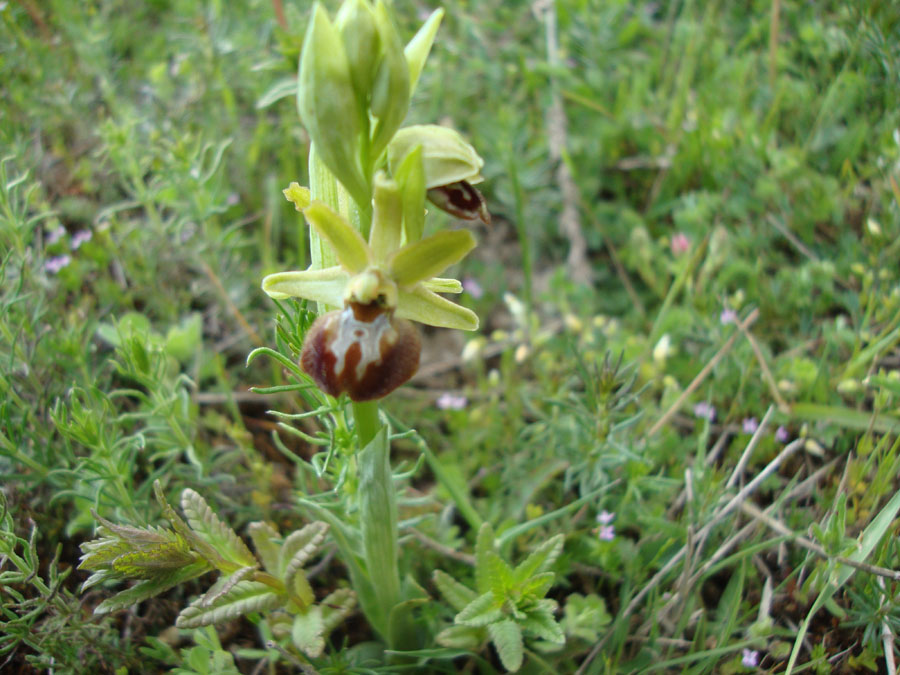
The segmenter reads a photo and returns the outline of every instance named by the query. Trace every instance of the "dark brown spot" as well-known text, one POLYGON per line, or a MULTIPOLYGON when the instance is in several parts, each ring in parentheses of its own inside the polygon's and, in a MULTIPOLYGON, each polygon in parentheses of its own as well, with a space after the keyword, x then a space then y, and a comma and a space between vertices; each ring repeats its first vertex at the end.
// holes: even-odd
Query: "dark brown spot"
POLYGON ((480 192, 465 180, 447 185, 433 188, 427 191, 427 198, 437 207, 453 215, 466 220, 480 220, 486 224, 490 224, 491 219, 486 202, 480 192))

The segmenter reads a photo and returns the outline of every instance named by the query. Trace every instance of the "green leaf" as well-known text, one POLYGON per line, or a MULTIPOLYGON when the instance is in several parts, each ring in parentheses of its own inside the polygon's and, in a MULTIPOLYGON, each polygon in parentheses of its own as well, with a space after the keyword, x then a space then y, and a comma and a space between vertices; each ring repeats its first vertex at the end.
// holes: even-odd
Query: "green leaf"
POLYGON ((166 574, 162 574, 153 578, 139 582, 134 586, 103 601, 93 610, 96 615, 115 611, 131 606, 165 591, 177 585, 202 575, 213 568, 204 560, 199 560, 192 564, 166 574))
POLYGON ((524 653, 521 629, 513 620, 506 620, 488 625, 488 632, 504 667, 511 672, 516 672, 521 667, 524 653))
POLYGON ((557 560, 563 549, 564 540, 564 536, 560 534, 553 537, 542 544, 536 549, 521 563, 515 569, 515 583, 520 584, 536 573, 542 571, 547 570, 557 560))
POLYGON ((305 612, 297 614, 294 618, 292 629, 292 640, 294 645, 309 656, 314 658, 320 656, 324 650, 325 645, 324 636, 325 628, 321 613, 320 606, 312 606, 305 612))
POLYGON ((454 618, 454 623, 472 626, 485 626, 491 623, 502 619, 503 615, 501 604, 497 599, 492 591, 488 591, 475 599, 460 611, 454 618))
POLYGON ((228 576, 222 576, 216 582, 201 598, 200 604, 204 606, 211 606, 221 597, 225 595, 241 581, 245 580, 256 571, 256 567, 246 567, 240 569, 228 576))
POLYGON ((336 628, 338 624, 348 617, 353 611, 357 603, 357 597, 353 590, 346 588, 342 588, 334 591, 327 596, 319 603, 324 629, 324 634, 326 635, 336 628))
POLYGON ((398 285, 407 287, 438 275, 450 266, 462 260, 476 245, 475 237, 467 230, 444 230, 422 240, 412 242, 396 252, 388 261, 390 275, 398 285))
POLYGON ((297 78, 292 76, 287 78, 282 78, 269 87, 257 101, 255 106, 257 110, 265 109, 280 100, 287 97, 296 96, 297 92, 297 78))
POLYGON ((248 524, 248 533, 253 543, 257 553, 257 557, 261 560, 266 571, 277 577, 282 576, 279 561, 280 548, 276 542, 280 537, 279 532, 266 522, 256 521, 248 524))
POLYGON ((383 57, 377 68, 372 89, 370 108, 377 121, 372 138, 370 153, 372 158, 378 158, 387 146, 402 123, 408 110, 410 99, 410 75, 401 40, 386 5, 383 0, 378 0, 375 7, 375 20, 383 51, 383 57))
POLYGON ((182 509, 192 530, 217 551, 222 557, 240 567, 258 567, 258 562, 241 538, 230 527, 223 523, 208 505, 204 499, 194 490, 187 488, 182 492, 181 503, 182 509))
POLYGON ((339 214, 324 203, 314 199, 304 211, 304 215, 311 226, 315 228, 319 235, 329 243, 342 267, 351 274, 357 274, 362 271, 372 262, 369 247, 361 235, 339 214))
POLYGON ((447 601, 457 612, 461 611, 477 597, 476 593, 449 575, 440 570, 435 570, 433 574, 433 579, 440 592, 447 601))
POLYGON ((262 611, 275 608, 283 603, 283 598, 274 592, 271 587, 263 583, 245 580, 239 582, 208 605, 204 605, 204 598, 198 599, 182 610, 176 621, 176 626, 180 628, 194 628, 236 618, 243 614, 262 611))
POLYGON ((322 521, 315 521, 290 534, 285 540, 282 545, 279 558, 279 576, 286 578, 304 566, 311 558, 317 554, 323 542, 329 526, 322 521))
POLYGON ((565 638, 563 629, 555 619, 551 610, 542 607, 529 612, 524 620, 519 622, 522 629, 542 639, 555 644, 565 644, 565 638))
POLYGON ((513 581, 513 572, 510 566, 495 551, 486 551, 483 556, 484 564, 485 568, 483 572, 491 590, 497 598, 507 598, 513 581))
POLYGON ((440 8, 433 12, 406 46, 404 52, 409 70, 410 94, 412 95, 429 54, 445 11, 440 8))
POLYGON ((398 306, 396 312, 397 318, 403 318, 433 326, 473 331, 479 327, 479 320, 477 315, 469 309, 456 304, 444 298, 429 290, 420 284, 410 290, 398 289, 398 306))
POLYGON ((489 576, 489 569, 488 554, 494 552, 494 531, 490 523, 485 522, 479 530, 476 540, 475 551, 475 572, 476 590, 482 594, 487 593, 491 588, 491 582, 489 576))
POLYGON ((543 598, 552 586, 555 576, 554 572, 545 572, 532 577, 519 584, 519 590, 522 596, 534 599, 543 598))
POLYGON ((397 512, 389 456, 389 444, 386 427, 382 427, 371 441, 358 455, 358 486, 360 527, 368 577, 372 582, 378 605, 376 629, 387 637, 389 615, 400 596, 397 572, 397 512))
POLYGON ((487 638, 486 628, 461 625, 453 625, 441 631, 435 638, 439 645, 446 647, 472 650, 476 650, 487 638))

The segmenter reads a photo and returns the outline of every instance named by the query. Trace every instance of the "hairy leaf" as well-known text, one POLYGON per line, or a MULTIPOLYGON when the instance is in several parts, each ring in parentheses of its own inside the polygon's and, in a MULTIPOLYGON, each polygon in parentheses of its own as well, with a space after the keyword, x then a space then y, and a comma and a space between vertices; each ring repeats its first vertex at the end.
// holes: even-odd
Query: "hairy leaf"
POLYGON ((473 650, 477 649, 487 638, 487 632, 485 628, 481 627, 474 627, 462 625, 453 625, 440 632, 436 637, 436 641, 441 645, 445 647, 457 648, 473 650))
POLYGON ((517 584, 521 584, 535 574, 546 570, 552 566, 563 550, 564 536, 560 534, 553 537, 542 544, 529 555, 524 561, 515 568, 515 579, 517 584))
POLYGON ((498 622, 488 625, 488 632, 504 666, 508 671, 515 672, 521 667, 524 654, 521 629, 512 619, 498 622))
POLYGON ((475 592, 459 582, 449 575, 440 570, 436 570, 433 574, 433 579, 440 592, 447 601, 457 612, 461 611, 474 600, 478 596, 475 592))
POLYGON ((111 612, 126 608, 165 591, 179 584, 202 575, 213 568, 204 560, 198 560, 192 564, 154 578, 141 581, 130 588, 106 599, 95 608, 94 613, 99 614, 111 612))
POLYGON ((553 583, 555 576, 554 572, 546 572, 534 576, 527 580, 519 586, 519 592, 523 597, 540 598, 544 597, 551 587, 553 583))
POLYGON ((302 568, 319 550, 329 527, 325 522, 315 521, 292 533, 286 538, 282 546, 280 556, 281 577, 287 581, 298 570, 302 568))
POLYGON ((456 615, 454 622, 458 624, 462 624, 472 626, 484 626, 497 621, 504 617, 500 604, 496 601, 493 593, 488 591, 474 600, 456 615))
POLYGON ((280 537, 279 532, 269 524, 261 521, 258 521, 248 524, 248 533, 252 540, 257 553, 257 557, 261 560, 265 570, 274 576, 280 576, 279 560, 280 548, 276 542, 280 537))
POLYGON ((194 628, 234 618, 246 613, 271 609, 282 603, 282 597, 275 593, 268 585, 258 582, 244 580, 237 583, 229 590, 220 596, 208 607, 203 604, 204 598, 197 599, 189 606, 182 610, 176 621, 176 626, 180 628, 194 628))
POLYGON ((476 561, 475 570, 476 590, 480 593, 485 593, 490 590, 491 586, 488 574, 489 570, 489 563, 487 562, 488 554, 494 552, 494 532, 490 523, 485 522, 480 529, 477 536, 475 550, 475 555, 476 561))
POLYGON ((356 605, 357 600, 355 592, 348 588, 342 588, 333 592, 327 596, 319 603, 324 627, 324 634, 328 634, 337 627, 337 625, 352 613, 356 605))
POLYGON ((190 527, 225 559, 241 567, 251 567, 258 566, 258 562, 241 538, 230 527, 223 523, 208 505, 206 501, 195 491, 189 488, 183 491, 181 499, 181 505, 190 527))
POLYGON ((499 599, 503 599, 507 597, 513 578, 513 573, 511 568, 495 551, 487 551, 483 556, 484 569, 482 571, 483 577, 487 580, 490 589, 499 599))
POLYGON ((221 577, 207 592, 201 599, 200 604, 205 607, 210 607, 220 598, 230 591, 238 582, 242 581, 252 574, 257 569, 254 567, 245 567, 226 577, 221 577))
POLYGON ((294 618, 292 629, 292 641, 296 647, 311 657, 319 657, 324 650, 325 643, 323 634, 325 629, 319 606, 311 606, 307 611, 297 614, 294 618))
POLYGON ((528 613, 527 617, 519 623, 522 629, 540 638, 556 644, 565 644, 565 638, 563 630, 554 618, 553 613, 545 608, 542 607, 528 613))

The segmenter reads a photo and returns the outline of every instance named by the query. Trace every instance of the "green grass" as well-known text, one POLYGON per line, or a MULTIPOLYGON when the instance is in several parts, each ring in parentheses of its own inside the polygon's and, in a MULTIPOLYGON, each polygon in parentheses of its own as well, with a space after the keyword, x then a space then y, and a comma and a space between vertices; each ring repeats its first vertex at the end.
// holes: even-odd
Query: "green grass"
MULTIPOLYGON (((547 55, 547 23, 522 2, 452 0, 409 114, 410 123, 451 120, 486 160, 483 188, 494 220, 457 276, 477 280, 485 293, 462 295, 483 321, 478 336, 428 329, 421 374, 384 404, 397 432, 392 459, 400 516, 401 570, 434 601, 415 606, 419 650, 388 655, 360 614, 339 626, 312 665, 318 672, 503 671, 494 646, 447 647, 436 641, 457 614, 434 583, 435 569, 474 588, 473 554, 480 523, 493 525, 502 559, 518 562, 556 534, 566 535, 547 597, 557 601, 566 647, 526 640, 523 672, 753 672, 741 663, 746 648, 767 671, 890 671, 899 623, 896 500, 900 440, 900 13, 892 2, 556 2, 558 57, 547 55), (577 284, 566 262, 570 242, 559 222, 567 194, 577 208, 593 280, 577 284), (574 191, 561 189, 550 148, 561 140, 574 191), (556 96, 568 123, 563 140, 547 133, 556 96), (435 405, 445 391, 467 397, 460 411, 435 405), (603 510, 614 514, 612 540, 596 519, 603 510)), ((192 582, 110 616, 92 610, 123 587, 99 584, 80 594, 79 545, 95 536, 92 510, 108 520, 142 526, 161 524, 152 484, 158 479, 171 500, 190 486, 241 536, 251 521, 270 521, 287 533, 324 514, 355 525, 355 467, 343 413, 297 417, 322 403, 275 359, 245 357, 258 346, 292 356, 309 318, 291 302, 278 309, 259 289, 264 274, 306 266, 306 228, 280 191, 294 179, 305 185, 307 142, 292 96, 280 97, 294 75, 310 3, 286 3, 281 27, 273 3, 169 0, 145 3, 24 1, 0 8, 0 155, 0 663, 15 672, 298 671, 297 657, 266 646, 275 624, 261 613, 206 629, 172 630, 177 612, 207 588, 192 582)), ((352 572, 327 555, 310 580, 318 599, 349 585, 352 572)), ((394 0, 407 39, 430 7, 416 0, 394 0)))

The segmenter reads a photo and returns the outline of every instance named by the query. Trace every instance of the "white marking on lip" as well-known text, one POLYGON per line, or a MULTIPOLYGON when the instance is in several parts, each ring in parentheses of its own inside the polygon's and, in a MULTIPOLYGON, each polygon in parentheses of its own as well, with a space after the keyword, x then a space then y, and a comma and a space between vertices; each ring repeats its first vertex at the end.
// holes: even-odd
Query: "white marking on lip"
POLYGON ((344 369, 346 353, 354 343, 359 345, 361 357, 356 367, 356 380, 361 381, 369 365, 378 364, 382 361, 381 344, 382 337, 391 335, 394 331, 389 319, 388 312, 380 313, 371 323, 357 320, 351 307, 347 306, 336 318, 338 324, 336 328, 334 341, 331 350, 337 357, 334 366, 335 375, 340 376, 344 369))

